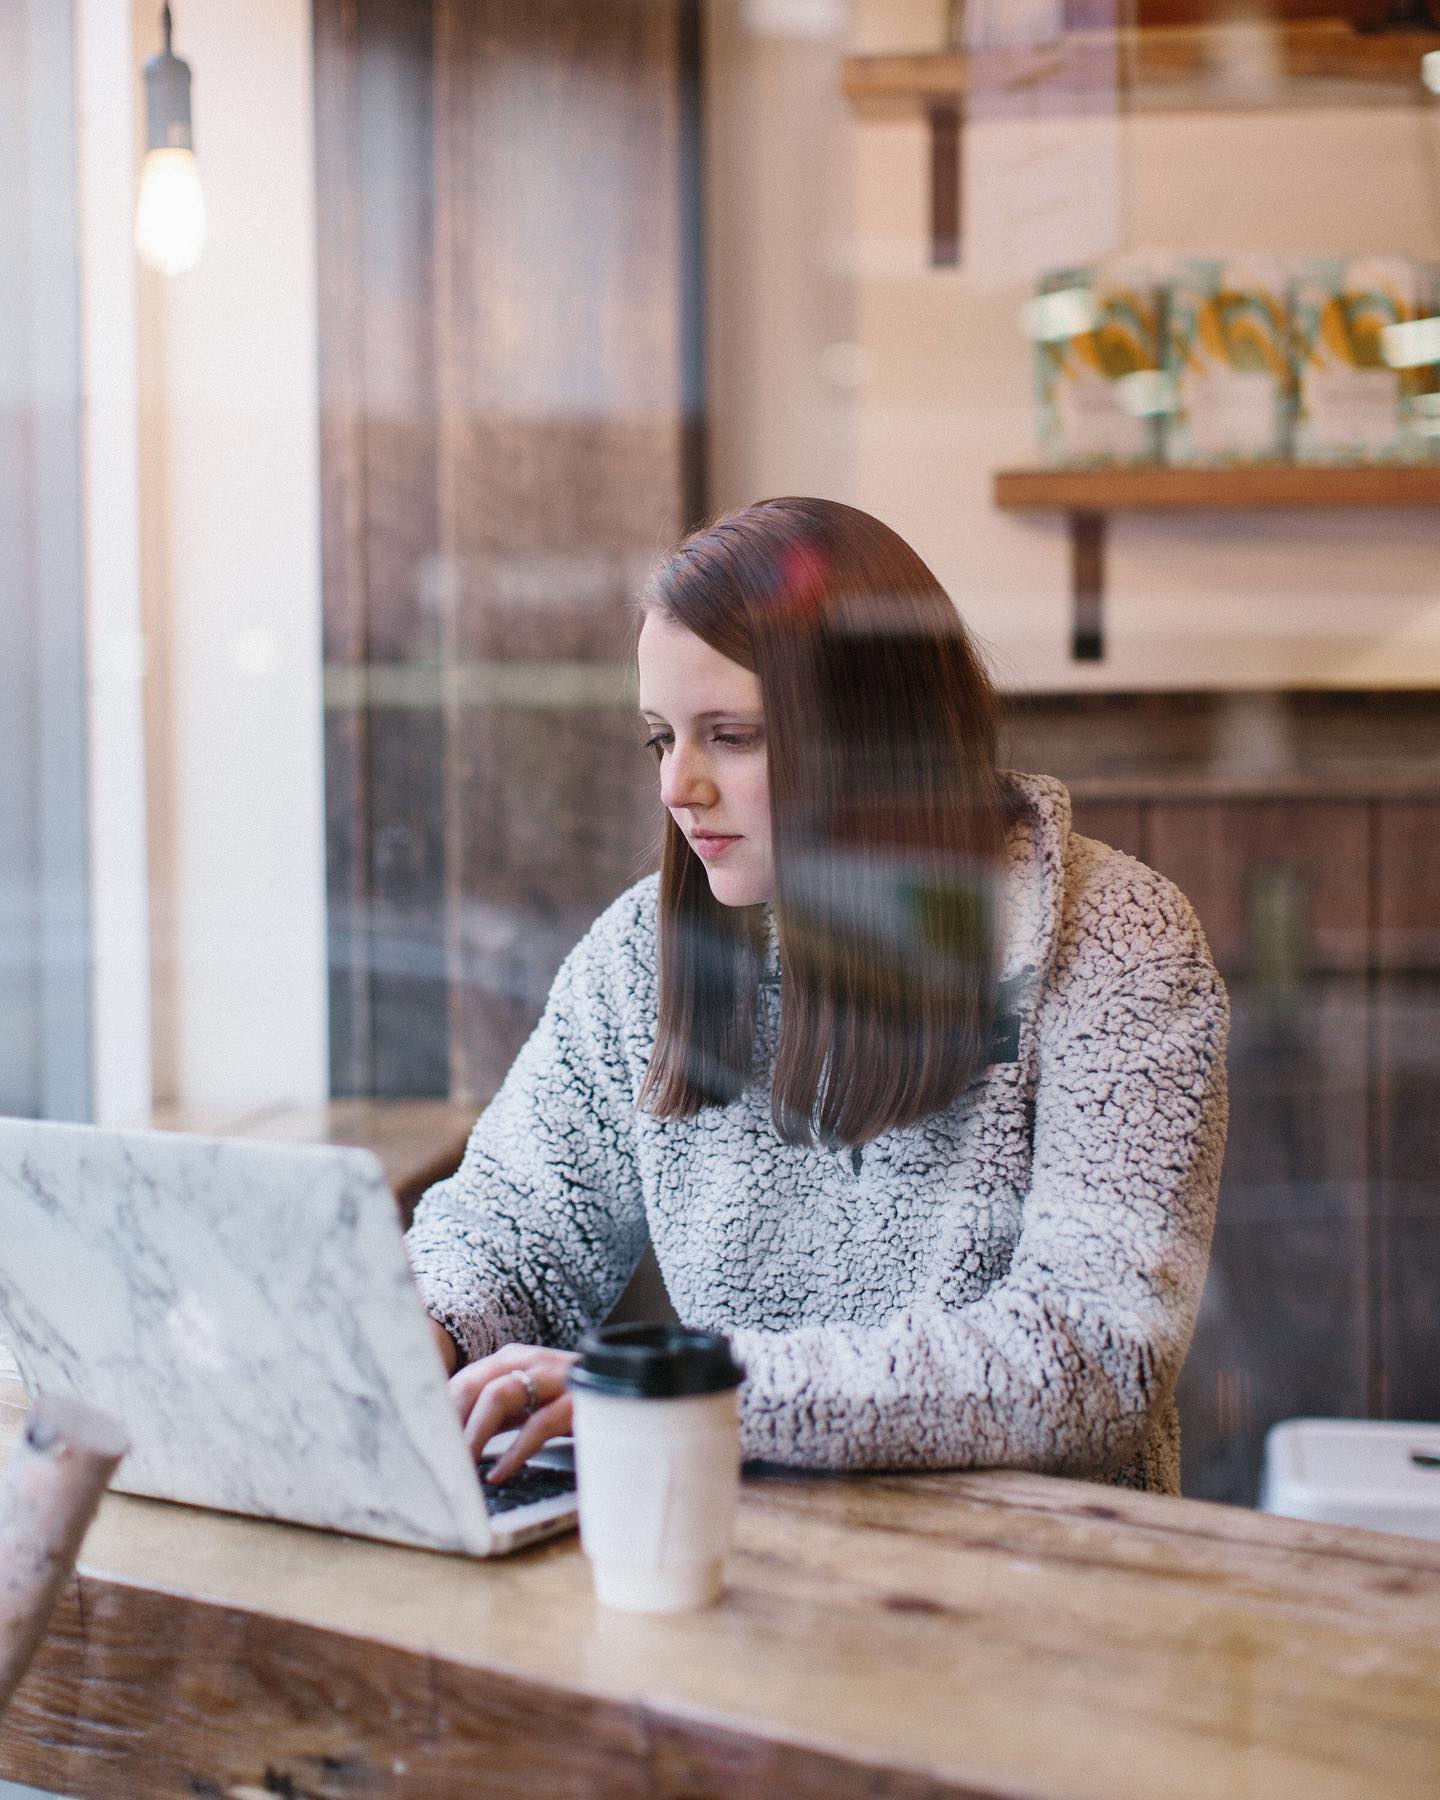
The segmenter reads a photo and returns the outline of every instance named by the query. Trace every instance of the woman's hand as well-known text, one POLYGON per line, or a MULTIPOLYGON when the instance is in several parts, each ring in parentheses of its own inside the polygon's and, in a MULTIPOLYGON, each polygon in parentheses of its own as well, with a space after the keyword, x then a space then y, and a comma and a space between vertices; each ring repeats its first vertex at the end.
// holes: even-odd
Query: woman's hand
POLYGON ((471 1455, 478 1463, 490 1439, 501 1430, 520 1425, 518 1436, 486 1477, 491 1484, 508 1480, 547 1439, 571 1432, 572 1406, 566 1383, 569 1369, 578 1357, 573 1353, 531 1345, 511 1344, 462 1368, 450 1378, 449 1387, 471 1455), (528 1383, 520 1377, 521 1370, 529 1377, 528 1383))

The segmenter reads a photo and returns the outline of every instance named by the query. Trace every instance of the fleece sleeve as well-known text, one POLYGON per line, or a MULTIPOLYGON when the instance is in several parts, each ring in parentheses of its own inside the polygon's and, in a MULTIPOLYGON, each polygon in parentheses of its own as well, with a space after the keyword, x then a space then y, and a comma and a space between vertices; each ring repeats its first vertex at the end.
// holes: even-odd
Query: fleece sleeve
POLYGON ((1080 941, 1040 1002, 1032 1180, 1010 1269, 984 1296, 968 1304, 918 1303, 875 1326, 824 1325, 783 1332, 744 1330, 733 1335, 749 1376, 743 1395, 743 1447, 747 1457, 830 1468, 1004 1466, 1095 1477, 1113 1474, 1135 1461, 1153 1419, 1169 1401, 1193 1330, 1208 1262, 1227 1118, 1225 1063, 1228 999, 1193 916, 1182 900, 1140 956, 1118 958, 1103 932, 1080 941))
POLYGON ((637 1263, 647 1234, 634 1146, 634 1105, 615 1012, 607 997, 604 919, 561 965, 540 1022, 474 1128, 459 1171, 425 1192, 406 1238, 412 1270, 426 1305, 473 1360, 510 1341, 569 1347, 614 1304, 637 1263))

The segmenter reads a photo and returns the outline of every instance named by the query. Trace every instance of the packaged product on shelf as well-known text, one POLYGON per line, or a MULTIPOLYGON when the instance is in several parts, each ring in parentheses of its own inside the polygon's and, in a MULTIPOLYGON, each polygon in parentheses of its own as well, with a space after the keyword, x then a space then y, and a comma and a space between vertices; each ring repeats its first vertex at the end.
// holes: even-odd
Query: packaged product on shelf
POLYGON ((1440 286, 1434 266, 1401 257, 1311 259, 1296 266, 1292 290, 1293 350, 1299 382, 1293 454, 1301 462, 1422 461, 1433 455, 1437 437, 1428 430, 1435 379, 1433 361, 1405 362, 1404 335, 1394 330, 1433 317, 1440 308, 1440 286))
POLYGON ((1164 287, 1153 258, 1122 258, 1089 270, 1065 271, 1046 278, 1027 309, 1026 326, 1035 343, 1039 411, 1038 432, 1042 453, 1051 464, 1105 466, 1155 462, 1159 458, 1163 416, 1168 404, 1162 363, 1164 287))
POLYGON ((1286 264, 1279 258, 1194 258, 1177 259, 1172 269, 1166 312, 1166 367, 1172 379, 1174 409, 1167 421, 1165 448, 1166 462, 1182 465, 1231 465, 1280 461, 1289 457, 1294 385, 1291 366, 1286 264))

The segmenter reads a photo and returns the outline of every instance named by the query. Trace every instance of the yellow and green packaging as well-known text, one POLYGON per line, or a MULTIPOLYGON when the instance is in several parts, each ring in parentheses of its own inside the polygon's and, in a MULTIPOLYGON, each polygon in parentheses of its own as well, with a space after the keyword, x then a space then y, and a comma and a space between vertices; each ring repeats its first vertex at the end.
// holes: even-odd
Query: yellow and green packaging
POLYGON ((1434 266, 1404 257, 1314 258, 1296 266, 1291 295, 1293 353, 1299 382, 1294 437, 1294 460, 1307 463, 1410 462, 1429 460, 1440 443, 1433 429, 1436 371, 1433 365, 1396 369, 1385 359, 1385 328, 1432 316, 1440 309, 1440 286, 1434 266))
POLYGON ((1166 420, 1165 461, 1180 466, 1235 466, 1283 461, 1289 456, 1294 400, 1287 266, 1280 258, 1193 258, 1177 259, 1172 268, 1166 310, 1166 367, 1171 379, 1172 410, 1166 420))
POLYGON ((1028 313, 1035 346, 1041 454, 1053 464, 1096 468, 1159 461, 1164 405, 1158 397, 1162 373, 1164 288, 1153 260, 1127 257, 1094 268, 1059 272, 1043 280, 1028 313))

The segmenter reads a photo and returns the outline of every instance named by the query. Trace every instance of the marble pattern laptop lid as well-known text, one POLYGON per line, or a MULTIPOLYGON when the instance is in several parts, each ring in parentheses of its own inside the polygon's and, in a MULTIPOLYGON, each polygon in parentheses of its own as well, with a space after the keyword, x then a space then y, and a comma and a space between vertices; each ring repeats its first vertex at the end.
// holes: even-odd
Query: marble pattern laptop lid
POLYGON ((69 1393, 120 1418, 132 1444, 112 1484, 115 1489, 445 1550, 485 1554, 493 1540, 472 1462, 459 1431, 422 1304, 412 1283, 396 1206, 376 1159, 367 1150, 289 1146, 0 1119, 0 1337, 13 1353, 28 1392, 69 1393))

